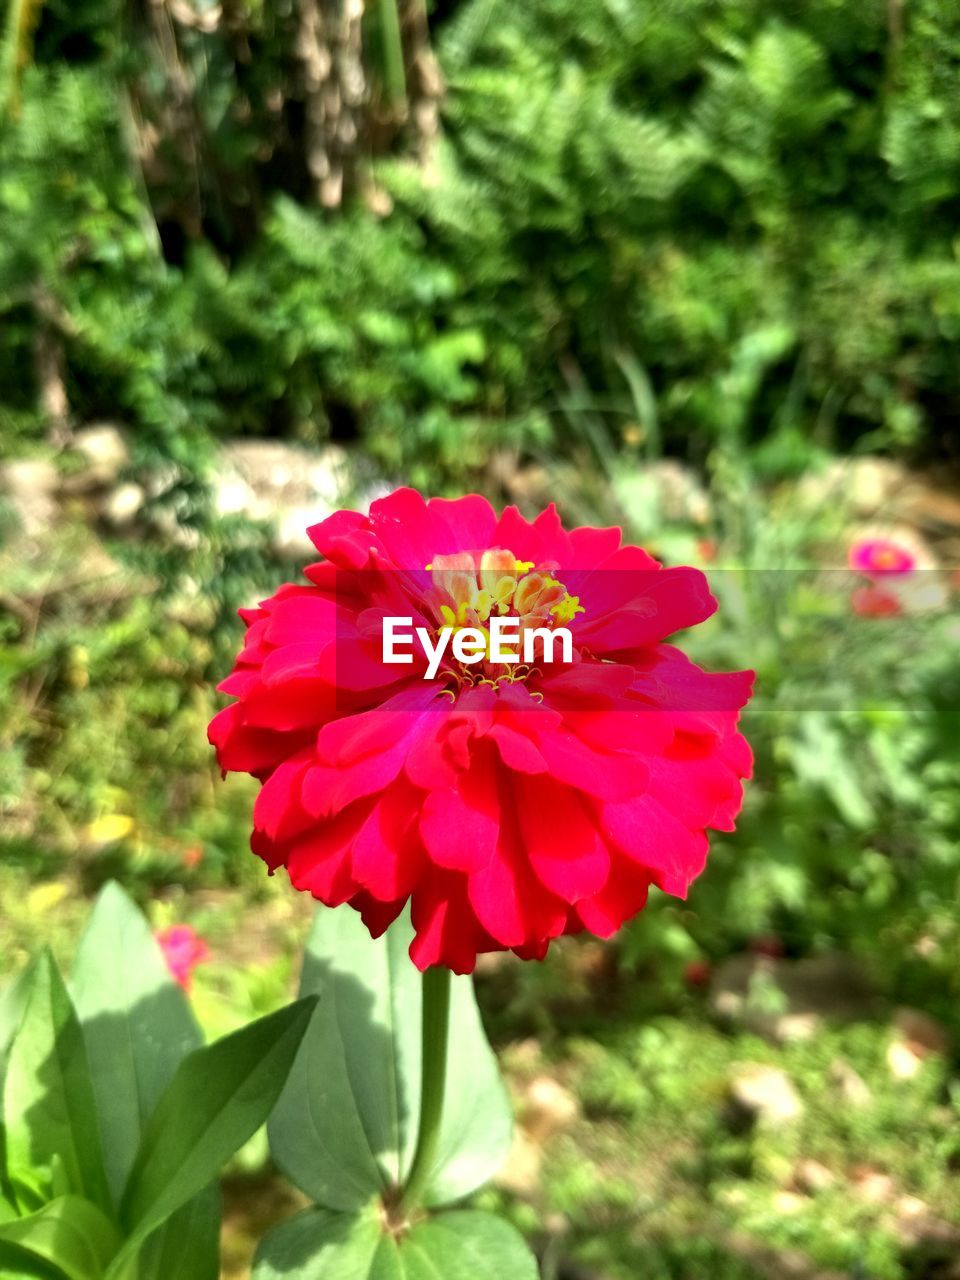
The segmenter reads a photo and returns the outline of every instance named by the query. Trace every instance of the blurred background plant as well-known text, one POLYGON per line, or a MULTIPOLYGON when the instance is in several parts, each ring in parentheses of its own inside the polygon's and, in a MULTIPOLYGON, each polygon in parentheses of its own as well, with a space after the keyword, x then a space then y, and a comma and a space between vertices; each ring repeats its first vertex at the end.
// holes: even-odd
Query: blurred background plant
MULTIPOLYGON (((958 677, 960 209, 960 16, 935 0, 743 0, 375 0, 6 0, 0 81, 0 972, 13 973, 42 939, 68 956, 97 887, 118 877, 164 931, 189 921, 210 950, 190 993, 211 1037, 278 1006, 292 991, 305 909, 244 850, 251 786, 216 777, 204 732, 237 638, 236 605, 264 597, 311 555, 302 530, 340 504, 363 506, 395 482, 447 493, 471 487, 532 511, 555 498, 568 520, 619 524, 663 559, 705 566, 723 608, 690 642, 710 665, 758 668, 760 690, 747 719, 758 771, 737 835, 721 839, 687 904, 661 898, 609 948, 566 945, 543 967, 497 962, 481 974, 480 998, 516 1094, 523 1125, 497 1195, 539 1245, 546 1279, 674 1277, 942 1280, 960 1274, 956 1047, 960 1040, 960 842, 958 677), (878 536, 904 548, 914 568, 894 580, 846 570, 851 545, 878 536)), ((244 1275, 251 1240, 291 1204, 255 1138, 228 1187, 226 1267, 244 1275)))

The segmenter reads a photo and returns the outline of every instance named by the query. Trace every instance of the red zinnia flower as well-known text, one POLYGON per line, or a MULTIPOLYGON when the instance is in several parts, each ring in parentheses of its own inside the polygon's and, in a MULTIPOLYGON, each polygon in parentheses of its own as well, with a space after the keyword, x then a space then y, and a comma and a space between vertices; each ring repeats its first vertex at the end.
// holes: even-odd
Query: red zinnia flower
POLYGON ((194 969, 209 958, 209 951, 205 941, 190 925, 180 924, 160 931, 155 935, 171 974, 175 980, 185 991, 189 989, 194 969))
POLYGON ((731 831, 751 764, 750 748, 735 726, 750 692, 753 673, 707 674, 663 640, 707 618, 717 608, 702 573, 690 568, 663 568, 638 547, 621 546, 619 529, 564 529, 553 506, 531 523, 510 507, 499 517, 481 496, 429 501, 404 488, 373 504, 369 516, 340 511, 309 531, 324 560, 305 569, 309 585, 286 585, 257 608, 240 611, 248 627, 246 646, 221 689, 238 699, 215 718, 209 732, 223 770, 249 772, 264 783, 254 810, 253 849, 272 869, 284 864, 294 885, 331 906, 351 903, 376 937, 412 901, 414 963, 470 972, 480 951, 511 949, 523 957, 542 958, 554 937, 585 930, 607 938, 644 906, 650 883, 681 897, 706 863, 708 828, 731 831), (415 641, 412 666, 383 662, 383 618, 408 617, 432 636, 509 615, 521 628, 567 626, 574 641, 571 661, 509 666, 493 664, 488 647, 478 666, 458 664, 449 649, 434 679, 424 679, 428 659, 415 641))

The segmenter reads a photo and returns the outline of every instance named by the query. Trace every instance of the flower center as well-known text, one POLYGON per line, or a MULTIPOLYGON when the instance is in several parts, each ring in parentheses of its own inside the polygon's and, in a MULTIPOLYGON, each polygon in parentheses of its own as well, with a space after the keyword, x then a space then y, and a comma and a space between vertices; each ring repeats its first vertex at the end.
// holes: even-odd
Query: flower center
MULTIPOLYGON (((437 633, 473 628, 486 638, 487 653, 475 667, 453 662, 457 679, 469 683, 488 683, 511 682, 526 678, 536 664, 493 662, 490 657, 491 641, 489 623, 492 616, 516 617, 518 621, 517 653, 524 653, 524 634, 564 626, 586 610, 549 571, 537 569, 533 562, 519 561, 510 550, 495 548, 479 553, 463 552, 436 556, 426 567, 432 574, 434 593, 431 603, 438 624, 437 633)), ((534 652, 542 656, 543 644, 534 644, 534 652)))

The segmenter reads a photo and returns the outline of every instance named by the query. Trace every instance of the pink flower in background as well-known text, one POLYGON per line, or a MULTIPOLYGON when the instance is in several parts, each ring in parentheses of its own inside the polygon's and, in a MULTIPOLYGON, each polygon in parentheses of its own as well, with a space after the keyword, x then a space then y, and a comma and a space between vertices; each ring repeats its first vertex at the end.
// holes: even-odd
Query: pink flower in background
POLYGON ((171 974, 176 981, 185 991, 189 990, 193 972, 198 965, 209 959, 209 949, 204 939, 189 925, 179 924, 160 931, 155 936, 160 946, 171 974))
POLYGON ((851 608, 856 615, 862 617, 898 617, 903 611, 902 604, 894 594, 875 586, 862 586, 853 591, 851 595, 851 608))
POLYGON ((851 569, 868 577, 910 574, 917 566, 915 557, 908 549, 888 538, 874 537, 857 540, 850 548, 848 562, 851 569))

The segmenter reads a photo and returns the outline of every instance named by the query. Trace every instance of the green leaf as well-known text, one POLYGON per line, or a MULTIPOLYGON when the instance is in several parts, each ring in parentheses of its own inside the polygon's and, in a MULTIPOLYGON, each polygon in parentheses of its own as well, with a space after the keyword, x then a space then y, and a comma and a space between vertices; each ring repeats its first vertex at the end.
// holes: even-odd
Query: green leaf
POLYGON ((79 945, 70 981, 83 1029, 98 1109, 107 1175, 115 1205, 119 1203, 150 1114, 184 1058, 203 1041, 182 991, 174 982, 144 916, 116 883, 110 883, 101 892, 79 945))
POLYGON ((115 1227, 99 1208, 81 1197, 70 1195, 53 1200, 36 1213, 0 1225, 0 1243, 11 1246, 35 1259, 52 1264, 69 1280, 99 1280, 120 1245, 120 1239, 115 1227))
POLYGON ((137 1260, 136 1280, 205 1280, 216 1280, 219 1273, 219 1242, 221 1211, 219 1188, 211 1184, 181 1208, 145 1241, 137 1260))
POLYGON ((404 1233, 395 1235, 385 1232, 375 1213, 347 1214, 312 1208, 271 1230, 261 1243, 254 1262, 253 1280, 424 1280, 538 1280, 538 1264, 521 1236, 507 1223, 491 1215, 473 1211, 447 1212, 417 1223, 404 1233))
POLYGON ((211 1184, 177 1211, 143 1241, 138 1250, 134 1248, 125 1249, 108 1273, 109 1280, 179 1280, 216 1280, 219 1272, 220 1194, 217 1186, 211 1184))
POLYGON ((29 990, 29 970, 24 970, 0 992, 0 1061, 4 1058, 21 1023, 26 1006, 29 990))
POLYGON ((58 1156, 70 1188, 106 1210, 109 1206, 109 1195, 104 1172, 94 1096, 82 1030, 62 978, 51 953, 44 950, 32 964, 26 1011, 10 1050, 4 1084, 4 1114, 8 1168, 47 1168, 58 1156))
POLYGON ((536 1260, 520 1234, 509 1224, 492 1215, 476 1211, 456 1211, 441 1214, 417 1224, 400 1242, 398 1251, 402 1265, 399 1275, 406 1280, 496 1280, 538 1280, 539 1270, 536 1260))
MULTIPOLYGON (((413 932, 405 913, 381 940, 373 940, 355 912, 319 910, 307 945, 301 993, 318 993, 321 999, 269 1126, 271 1149, 278 1166, 316 1203, 339 1211, 355 1211, 400 1182, 410 1168, 419 1120, 421 976, 406 954, 413 932)), ((469 977, 454 977, 451 1002, 450 1058, 437 1163, 427 1191, 427 1203, 444 1204, 463 1197, 487 1181, 506 1157, 511 1133, 510 1110, 495 1059, 484 1036, 469 977)))
MULTIPOLYGON (((21 1023, 28 998, 31 973, 29 969, 22 972, 0 992, 0 1100, 2 1095, 7 1053, 21 1023)), ((17 1201, 16 1193, 11 1184, 5 1153, 6 1140, 3 1118, 0 1111, 0 1193, 4 1197, 0 1204, 0 1222, 4 1217, 4 1203, 11 1204, 11 1216, 16 1216, 15 1208, 17 1201)))
POLYGON ((368 1280, 393 1280, 397 1273, 389 1270, 376 1259, 384 1239, 375 1213, 350 1214, 333 1212, 325 1209, 309 1209, 274 1228, 265 1236, 257 1250, 253 1267, 253 1280, 278 1280, 282 1277, 295 1277, 299 1280, 368 1280))
POLYGON ((283 1086, 307 1026, 315 1001, 301 1000, 187 1056, 151 1115, 123 1199, 121 1217, 136 1241, 144 1237, 211 1182, 227 1159, 264 1123, 283 1086))
POLYGON ((64 1280, 63 1273, 60 1269, 24 1251, 17 1246, 9 1245, 0 1239, 0 1276, 5 1280, 64 1280))

